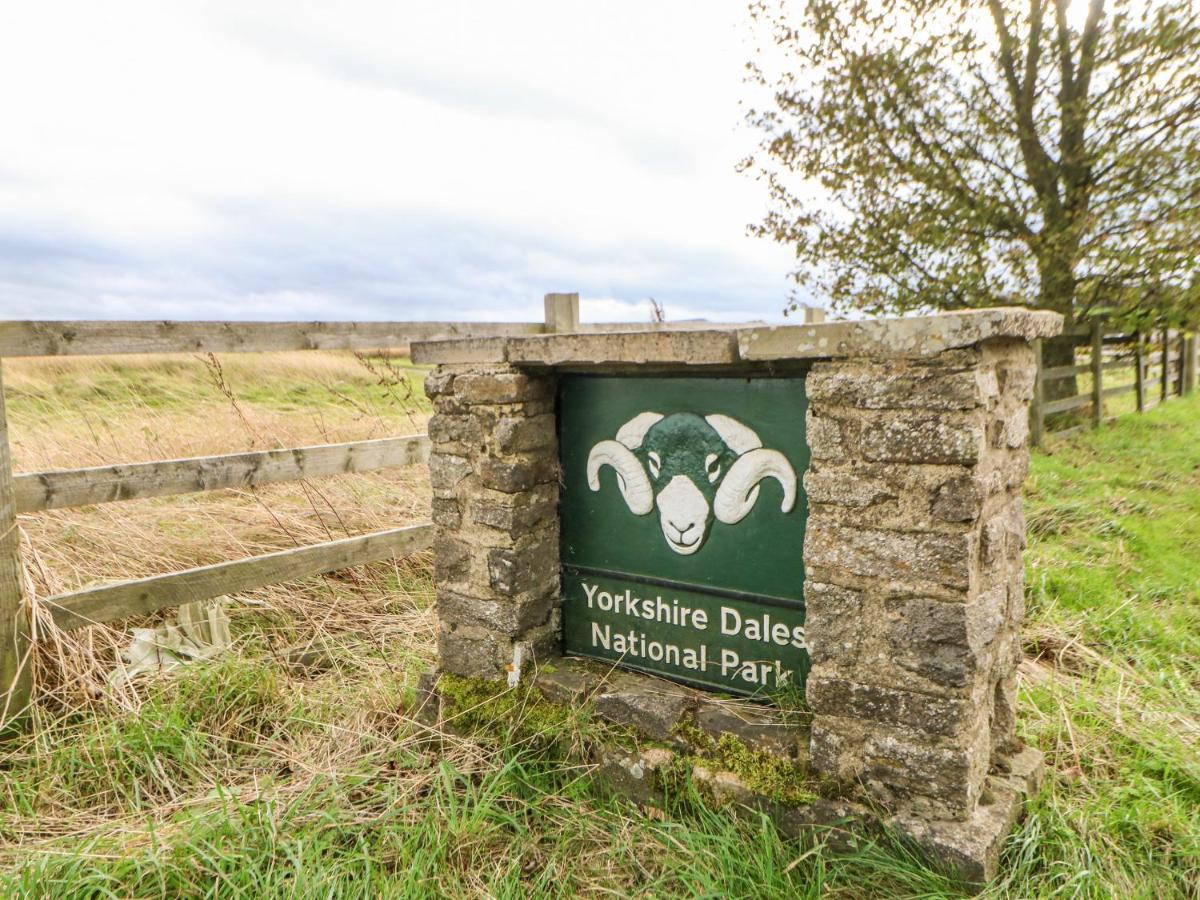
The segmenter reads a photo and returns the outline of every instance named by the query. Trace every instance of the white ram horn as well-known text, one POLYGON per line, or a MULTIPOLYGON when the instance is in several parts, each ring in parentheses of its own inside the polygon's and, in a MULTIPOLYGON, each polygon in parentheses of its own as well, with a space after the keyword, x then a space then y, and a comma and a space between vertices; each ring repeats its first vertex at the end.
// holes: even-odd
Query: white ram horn
POLYGON ((752 450, 762 447, 762 443, 758 436, 752 429, 732 418, 721 414, 714 414, 704 417, 709 425, 716 431, 727 446, 740 456, 752 450))
POLYGON ((631 512, 637 515, 646 515, 652 510, 654 499, 649 479, 642 465, 629 448, 615 440, 604 440, 596 444, 589 453, 587 464, 587 478, 589 487, 594 491, 600 490, 599 471, 605 466, 611 466, 616 472, 621 493, 631 512))
POLYGON ((616 440, 630 450, 637 449, 641 444, 647 431, 655 424, 665 417, 660 413, 647 411, 639 414, 625 424, 617 431, 616 440))
POLYGON ((713 503, 714 514, 718 520, 726 524, 734 524, 742 520, 753 508, 759 493, 759 483, 766 478, 775 478, 782 486, 784 495, 780 510, 787 514, 792 508, 796 499, 797 479, 794 469, 783 454, 775 450, 758 448, 751 450, 738 458, 730 468, 719 487, 713 503))

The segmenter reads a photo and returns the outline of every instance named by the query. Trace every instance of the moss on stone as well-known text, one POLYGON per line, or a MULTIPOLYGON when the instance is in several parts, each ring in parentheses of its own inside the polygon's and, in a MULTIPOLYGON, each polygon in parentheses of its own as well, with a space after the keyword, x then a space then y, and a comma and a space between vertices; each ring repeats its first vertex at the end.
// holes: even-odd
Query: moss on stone
POLYGON ((790 760, 762 750, 752 749, 734 735, 724 734, 715 740, 689 720, 681 720, 672 731, 693 749, 693 753, 681 758, 681 762, 691 768, 699 765, 714 771, 732 772, 751 790, 774 802, 795 806, 813 803, 817 798, 806 770, 790 760))
POLYGON ((806 788, 807 774, 803 769, 788 760, 760 750, 753 750, 732 735, 723 735, 716 743, 714 757, 725 770, 733 772, 752 790, 778 802, 790 805, 801 805, 811 803, 817 799, 815 793, 806 788))
MULTIPOLYGON (((600 720, 586 705, 563 705, 546 700, 535 686, 527 681, 511 689, 501 682, 443 674, 436 685, 442 702, 442 718, 446 725, 457 733, 498 741, 519 742, 535 750, 557 754, 567 759, 588 758, 597 744, 629 750, 654 746, 653 742, 638 739, 632 730, 600 720)), ((675 736, 692 748, 692 752, 678 754, 672 762, 655 773, 660 785, 670 796, 683 797, 695 767, 734 773, 750 790, 773 802, 794 806, 812 803, 817 797, 805 770, 790 760, 751 748, 732 734, 725 734, 715 741, 688 719, 683 719, 673 729, 675 736)), ((703 799, 713 800, 702 785, 696 785, 703 799)))

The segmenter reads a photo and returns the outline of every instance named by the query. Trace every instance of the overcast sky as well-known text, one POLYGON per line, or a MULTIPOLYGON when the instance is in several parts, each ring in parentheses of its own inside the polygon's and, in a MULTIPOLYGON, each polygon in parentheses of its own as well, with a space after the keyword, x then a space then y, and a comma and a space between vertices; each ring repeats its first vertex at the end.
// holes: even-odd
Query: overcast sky
POLYGON ((754 134, 741 124, 742 72, 752 48, 745 7, 739 0, 515 1, 393 0, 68 3, 38 0, 0 5, 0 318, 538 319, 545 291, 580 291, 585 320, 646 319, 651 295, 665 304, 669 318, 778 319, 787 299, 789 251, 744 235, 766 204, 761 187, 733 167, 753 147, 754 134))

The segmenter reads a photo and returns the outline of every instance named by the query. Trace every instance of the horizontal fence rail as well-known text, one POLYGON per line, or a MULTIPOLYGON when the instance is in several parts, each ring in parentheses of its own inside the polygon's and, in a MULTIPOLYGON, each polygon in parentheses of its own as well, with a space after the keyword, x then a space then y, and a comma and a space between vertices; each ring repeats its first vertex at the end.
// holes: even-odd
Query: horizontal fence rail
POLYGON ((1099 425, 1105 418, 1104 400, 1134 392, 1136 411, 1142 412, 1157 404, 1188 393, 1195 389, 1200 369, 1200 346, 1195 335, 1167 329, 1151 333, 1105 332, 1104 322, 1096 322, 1064 328, 1063 336, 1081 338, 1078 348, 1087 348, 1088 362, 1051 366, 1043 365, 1043 341, 1035 342, 1037 378, 1030 414, 1031 441, 1035 445, 1043 443, 1047 437, 1065 437, 1099 425), (1091 383, 1089 392, 1049 399, 1047 385, 1075 376, 1090 376, 1091 383), (1132 383, 1105 386, 1106 373, 1132 369, 1132 383), (1089 411, 1089 421, 1073 424, 1070 416, 1063 420, 1062 414, 1085 409, 1089 411))
POLYGON ((98 467, 19 474, 12 477, 16 511, 22 513, 240 487, 251 487, 306 478, 367 472, 422 463, 428 459, 430 443, 426 434, 326 445, 98 467))
MULTIPOLYGON (((526 336, 549 333, 544 323, 397 322, 306 322, 0 321, 0 357, 116 355, 155 353, 210 353, 327 350, 376 350, 407 347, 413 342, 439 339, 526 336)), ((585 333, 699 330, 715 326, 707 321, 680 321, 668 323, 627 323, 576 324, 568 330, 585 333)), ((748 323, 722 323, 722 327, 756 324, 748 323)))
POLYGON ((72 630, 222 596, 415 553, 427 549, 433 538, 433 524, 421 524, 378 532, 150 577, 104 585, 45 598, 40 603, 50 610, 56 625, 63 630, 72 630))
POLYGON ((457 337, 518 336, 544 333, 545 326, 538 323, 395 322, 291 322, 12 321, 0 323, 0 357, 103 355, 194 352, 247 352, 313 350, 368 350, 406 347, 414 341, 457 337))

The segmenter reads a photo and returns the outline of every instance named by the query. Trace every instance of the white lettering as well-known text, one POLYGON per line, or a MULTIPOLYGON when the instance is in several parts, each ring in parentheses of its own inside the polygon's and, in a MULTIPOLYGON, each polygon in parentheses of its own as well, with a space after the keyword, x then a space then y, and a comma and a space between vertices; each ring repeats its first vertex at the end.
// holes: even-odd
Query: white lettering
POLYGON ((588 585, 585 581, 582 585, 587 597, 587 604, 589 608, 592 608, 594 595, 598 589, 598 585, 588 585))
POLYGON ((595 647, 599 646, 606 650, 610 650, 611 634, 611 627, 608 625, 601 625, 600 623, 592 622, 592 646, 595 647))
POLYGON ((722 605, 721 610, 721 633, 725 635, 733 635, 738 634, 741 629, 742 623, 741 616, 736 610, 722 605))

